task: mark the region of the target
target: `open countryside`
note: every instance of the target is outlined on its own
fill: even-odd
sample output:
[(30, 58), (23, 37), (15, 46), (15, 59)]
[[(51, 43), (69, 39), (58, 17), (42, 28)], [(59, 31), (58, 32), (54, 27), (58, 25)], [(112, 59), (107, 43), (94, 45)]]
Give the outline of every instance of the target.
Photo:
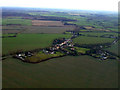
[(117, 14), (112, 12), (107, 13), (101, 12), (103, 13), (88, 11), (83, 12), (82, 10), (77, 11), (71, 10), (69, 11), (65, 10), (49, 9), (19, 8), (19, 10), (16, 8), (11, 8), (3, 7), (3, 14), (2, 30), (3, 34), (0, 37), (2, 40), (2, 48), (3, 48), (2, 52), (3, 74), (3, 88), (36, 88), (34, 87), (41, 88), (118, 88), (118, 62), (120, 57), (117, 52), (118, 48), (118, 43), (120, 39), (119, 34), (117, 23), (117, 18), (118, 18)]

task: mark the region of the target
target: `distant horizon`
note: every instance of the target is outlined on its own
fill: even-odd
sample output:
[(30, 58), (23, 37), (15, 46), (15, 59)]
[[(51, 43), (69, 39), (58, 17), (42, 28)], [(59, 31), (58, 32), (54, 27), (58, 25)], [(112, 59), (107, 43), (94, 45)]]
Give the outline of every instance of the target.
[(85, 10), (100, 11), (108, 11), (117, 12), (118, 10), (118, 4), (119, 0), (11, 0), (13, 1), (9, 0), (4, 0), (0, 3), (0, 7), (19, 7), (34, 8), (48, 8), (59, 9), (63, 9), (78, 10)]
[(64, 8), (54, 8), (42, 7), (28, 7), (16, 6), (1, 6), (1, 8), (32, 8), (45, 9), (55, 9), (60, 10), (58, 9), (65, 10), (75, 10), (88, 11), (92, 11), (105, 12), (116, 12), (117, 13), (119, 11), (115, 11), (103, 10), (97, 10), (85, 9), (76, 9), (72, 8), (74, 9)]

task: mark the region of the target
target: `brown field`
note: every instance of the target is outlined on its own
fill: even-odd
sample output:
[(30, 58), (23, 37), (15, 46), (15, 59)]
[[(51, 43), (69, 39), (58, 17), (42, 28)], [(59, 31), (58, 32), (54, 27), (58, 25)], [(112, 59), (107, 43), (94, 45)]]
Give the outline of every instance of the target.
[(24, 30), (25, 30), (24, 26), (20, 26), (14, 25), (15, 26), (9, 25), (11, 26), (2, 26), (2, 32), (3, 34), (12, 33), (18, 33)]
[(84, 28), (89, 29), (94, 29), (94, 28), (90, 26), (87, 26)]
[(24, 29), (24, 26), (12, 25), (8, 25), (10, 26), (2, 26), (2, 30), (4, 31), (5, 30), (19, 30)]
[(25, 28), (27, 29), (23, 32), (21, 33), (62, 33), (66, 31), (67, 30), (74, 30), (75, 27), (74, 26), (70, 26), (58, 27), (52, 27), (38, 26), (30, 26)]
[(75, 28), (75, 26), (69, 26), (71, 25), (68, 26), (66, 25), (62, 27), (61, 26), (55, 27), (39, 26), (3, 26), (2, 30), (3, 28), (2, 32), (3, 30), (3, 33), (20, 33), (18, 32), (23, 33), (62, 33), (66, 31), (67, 30), (74, 30)]
[(105, 31), (109, 32), (110, 30), (103, 29), (95, 28), (94, 28), (90, 26), (86, 26), (83, 28), (86, 28), (86, 30), (99, 31)]
[(62, 22), (60, 21), (50, 21), (38, 20), (32, 20), (32, 25), (39, 26), (64, 26)]
[(2, 32), (3, 34), (14, 33), (19, 33), (19, 30), (3, 30)]

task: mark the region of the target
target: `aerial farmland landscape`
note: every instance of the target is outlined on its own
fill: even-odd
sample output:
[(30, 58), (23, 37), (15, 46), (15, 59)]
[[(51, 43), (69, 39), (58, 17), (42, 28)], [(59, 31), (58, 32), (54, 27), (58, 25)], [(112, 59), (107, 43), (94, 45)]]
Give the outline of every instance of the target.
[(120, 35), (119, 37), (120, 32), (118, 29), (119, 22), (118, 21), (118, 12), (108, 11), (85, 10), (69, 9), (42, 8), (22, 7), (2, 7), (2, 24), (0, 27), (2, 27), (2, 33), (0, 37), (2, 40), (2, 53), (0, 53), (2, 56), (2, 88), (118, 88), (118, 61), (120, 60), (120, 56), (118, 52), (119, 47)]

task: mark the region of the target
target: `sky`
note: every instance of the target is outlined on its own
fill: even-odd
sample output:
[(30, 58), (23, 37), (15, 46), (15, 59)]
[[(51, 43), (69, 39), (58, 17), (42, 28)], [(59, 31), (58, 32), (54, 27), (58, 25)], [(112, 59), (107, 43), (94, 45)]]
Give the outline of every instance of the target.
[(1, 0), (0, 2), (0, 6), (20, 7), (32, 7), (47, 8), (52, 8), (67, 9), (73, 9), (88, 10), (93, 10), (108, 11), (118, 11), (118, 3), (120, 0)]

